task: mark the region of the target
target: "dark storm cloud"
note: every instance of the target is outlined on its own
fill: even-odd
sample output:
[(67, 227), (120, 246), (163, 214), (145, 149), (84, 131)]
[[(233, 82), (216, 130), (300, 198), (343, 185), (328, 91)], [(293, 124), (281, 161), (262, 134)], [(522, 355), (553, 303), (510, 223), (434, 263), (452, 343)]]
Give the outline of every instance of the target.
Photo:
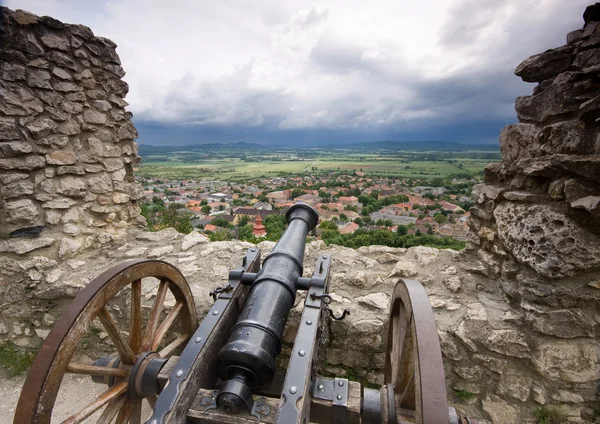
[(72, 0), (7, 0), (8, 7), (28, 9), (37, 14), (47, 14), (68, 22), (82, 23), (92, 27), (95, 33), (116, 40), (130, 88), (128, 100), (142, 137), (154, 142), (168, 130), (190, 143), (192, 139), (234, 141), (246, 137), (258, 142), (282, 139), (308, 143), (320, 138), (335, 140), (364, 140), (375, 138), (421, 139), (432, 138), (494, 141), (502, 125), (515, 120), (514, 98), (531, 92), (532, 87), (513, 75), (514, 68), (528, 56), (565, 43), (565, 33), (582, 26), (581, 14), (590, 0), (466, 0), (415, 2), (392, 2), (385, 0), (328, 0), (312, 5), (299, 0), (217, 2), (181, 0), (167, 4), (158, 0), (127, 0), (95, 3), (91, 9), (88, 2)]

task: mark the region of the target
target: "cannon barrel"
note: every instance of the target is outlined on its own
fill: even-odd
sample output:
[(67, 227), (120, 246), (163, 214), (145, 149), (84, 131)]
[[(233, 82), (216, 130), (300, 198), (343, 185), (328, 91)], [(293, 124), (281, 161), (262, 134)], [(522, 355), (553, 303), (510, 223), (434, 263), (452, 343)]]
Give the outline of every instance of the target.
[(302, 276), (305, 242), (308, 232), (315, 228), (319, 218), (317, 213), (309, 204), (297, 203), (286, 212), (287, 228), (272, 251), (264, 261), (261, 270), (257, 275), (236, 324), (232, 328), (227, 342), (218, 353), (217, 368), (220, 378), (225, 381), (216, 402), (228, 411), (236, 412), (244, 408), (251, 409), (252, 397), (251, 390), (260, 387), (271, 380), (276, 371), (275, 359), (281, 350), (283, 334), (289, 313), (294, 303), (298, 286), (297, 279)]

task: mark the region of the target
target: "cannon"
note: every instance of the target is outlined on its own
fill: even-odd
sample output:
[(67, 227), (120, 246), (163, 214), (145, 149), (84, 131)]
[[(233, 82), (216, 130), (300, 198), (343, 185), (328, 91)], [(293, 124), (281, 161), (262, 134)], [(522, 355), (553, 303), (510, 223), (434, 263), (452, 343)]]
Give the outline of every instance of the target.
[[(385, 361), (384, 384), (378, 389), (362, 387), (360, 383), (343, 378), (327, 378), (317, 374), (318, 359), (323, 350), (323, 329), (329, 319), (343, 319), (331, 313), (329, 287), (331, 256), (326, 252), (318, 255), (312, 276), (302, 276), (306, 235), (317, 226), (319, 216), (311, 206), (298, 202), (286, 212), (287, 228), (275, 247), (262, 263), (260, 249), (250, 248), (243, 258), (241, 267), (229, 272), (227, 283), (211, 292), (215, 302), (199, 325), (191, 289), (183, 276), (174, 266), (159, 260), (137, 260), (124, 262), (102, 273), (79, 292), (59, 318), (46, 338), (27, 376), (16, 408), (14, 422), (18, 424), (62, 422), (133, 423), (271, 423), (458, 424), (477, 423), (448, 406), (442, 357), (433, 314), (425, 290), (417, 281), (403, 279), (396, 284), (391, 300)], [(287, 371), (277, 370), (276, 359), (282, 349), (282, 340), (289, 313), (300, 290), (305, 292), (304, 305)], [(80, 375), (76, 389), (82, 393), (92, 391), (91, 400), (75, 405), (66, 413), (60, 402), (61, 383), (67, 374)], [(114, 350), (94, 359), (85, 354), (85, 343), (102, 336)]]

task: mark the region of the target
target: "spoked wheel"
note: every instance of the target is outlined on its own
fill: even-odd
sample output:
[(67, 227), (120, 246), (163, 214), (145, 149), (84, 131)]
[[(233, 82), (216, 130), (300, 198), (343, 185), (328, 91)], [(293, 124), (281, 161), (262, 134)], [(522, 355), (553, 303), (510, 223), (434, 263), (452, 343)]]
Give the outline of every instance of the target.
[[(26, 378), (15, 414), (14, 422), (20, 424), (57, 422), (52, 414), (63, 377), (67, 374), (80, 374), (92, 377), (83, 380), (84, 384), (95, 385), (92, 380), (105, 382), (104, 391), (90, 402), (71, 406), (73, 413), (65, 419), (59, 419), (64, 423), (79, 423), (88, 419), (100, 423), (111, 423), (116, 419), (117, 423), (140, 423), (142, 419), (142, 400), (144, 396), (152, 407), (156, 398), (141, 391), (141, 376), (151, 359), (170, 357), (180, 347), (185, 345), (197, 327), (197, 318), (192, 294), (186, 280), (176, 268), (163, 261), (142, 260), (125, 262), (106, 271), (83, 288), (59, 318), (44, 342)], [(100, 330), (94, 327), (94, 323), (99, 323), (117, 351), (98, 359), (85, 362), (73, 357), (87, 357), (80, 354), (83, 345), (93, 329), (97, 335)], [(124, 312), (110, 302), (116, 299), (127, 306), (123, 309), (128, 309), (128, 322), (115, 320), (113, 311)], [(143, 287), (157, 285), (156, 297), (146, 309)], [(120, 325), (129, 333), (126, 337), (121, 330)]]
[(399, 415), (410, 417), (417, 424), (449, 424), (449, 412), (446, 394), (445, 377), (437, 330), (432, 310), (425, 290), (419, 282), (405, 279), (396, 284), (391, 301), (384, 382), (395, 395), (390, 400), (390, 409), (394, 407)]

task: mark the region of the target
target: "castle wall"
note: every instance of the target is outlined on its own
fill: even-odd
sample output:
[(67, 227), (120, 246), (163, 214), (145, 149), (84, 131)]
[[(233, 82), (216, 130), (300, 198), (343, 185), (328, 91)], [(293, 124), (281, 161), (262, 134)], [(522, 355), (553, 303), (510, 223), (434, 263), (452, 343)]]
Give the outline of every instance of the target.
[(128, 86), (121, 78), (125, 75), (112, 41), (95, 35), (85, 26), (64, 24), (50, 17), (39, 17), (23, 11), (12, 11), (2, 6), (0, 10), (0, 252), (20, 256), (42, 251), (48, 256), (68, 257), (83, 249), (109, 242), (120, 229), (140, 220), (137, 203), (142, 189), (134, 183), (133, 166), (138, 162), (135, 127), (131, 121), (132, 114), (126, 111)]
[[(471, 247), (485, 266), (485, 274), (496, 279), (508, 302), (521, 316), (515, 327), (514, 348), (521, 344), (524, 351), (513, 359), (534, 372), (526, 372), (527, 380), (547, 389), (552, 395), (544, 401), (565, 402), (565, 411), (596, 410), (586, 417), (598, 419), (600, 408), (598, 394), (600, 375), (600, 166), (600, 4), (588, 7), (584, 15), (585, 27), (567, 34), (565, 45), (528, 58), (516, 68), (515, 73), (525, 81), (537, 83), (531, 95), (516, 98), (516, 109), (519, 122), (505, 127), (500, 134), (502, 161), (485, 168), (484, 183), (474, 186), (473, 195), (476, 202), (469, 225), (474, 236)], [(540, 402), (537, 393), (532, 392), (519, 400)], [(502, 401), (510, 400), (511, 394), (505, 392)]]

